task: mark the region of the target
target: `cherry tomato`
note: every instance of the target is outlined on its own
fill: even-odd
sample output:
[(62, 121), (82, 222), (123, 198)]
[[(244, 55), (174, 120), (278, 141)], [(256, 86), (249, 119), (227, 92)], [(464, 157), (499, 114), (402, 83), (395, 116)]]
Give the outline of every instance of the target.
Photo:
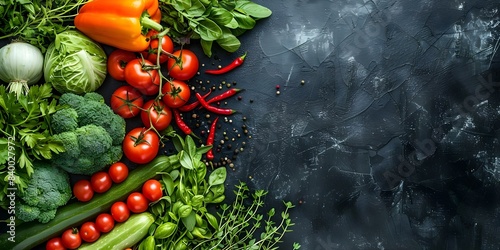
[(137, 58), (127, 63), (125, 70), (125, 81), (132, 86), (138, 89), (142, 94), (147, 95), (153, 95), (158, 93), (159, 89), (160, 77), (156, 69), (147, 69), (145, 68), (154, 66), (154, 64), (147, 60)]
[(81, 237), (78, 231), (79, 230), (75, 228), (71, 228), (64, 231), (61, 237), (61, 241), (64, 247), (68, 248), (69, 249), (76, 249), (80, 246), (82, 242)]
[(73, 193), (76, 198), (80, 201), (85, 202), (91, 200), (94, 194), (94, 191), (89, 180), (88, 180), (83, 179), (76, 182), (73, 187)]
[(92, 188), (96, 193), (103, 193), (107, 191), (112, 185), (112, 181), (110, 175), (106, 172), (100, 171), (100, 172), (93, 173), (90, 180)]
[(141, 119), (145, 127), (149, 127), (151, 125), (160, 132), (165, 129), (169, 126), (172, 119), (173, 114), (170, 108), (161, 101), (150, 100), (144, 105), (141, 114)]
[(62, 243), (62, 239), (60, 237), (56, 237), (51, 239), (46, 243), (46, 250), (66, 250)]
[(154, 202), (158, 200), (163, 196), (161, 184), (158, 180), (152, 179), (150, 179), (143, 184), (142, 189), (142, 193), (149, 201)]
[(159, 137), (154, 131), (139, 127), (131, 130), (125, 137), (123, 141), (123, 151), (126, 157), (131, 161), (138, 164), (144, 164), (149, 162), (155, 158), (159, 150)]
[(198, 71), (199, 67), (199, 61), (196, 55), (192, 51), (185, 49), (177, 50), (171, 54), (176, 58), (169, 58), (167, 62), (167, 68), (171, 77), (175, 79), (184, 80), (188, 80), (195, 76)]
[(173, 80), (169, 82), (166, 82), (162, 88), (162, 92), (164, 95), (162, 98), (163, 102), (168, 106), (172, 108), (178, 108), (186, 104), (189, 99), (191, 95), (191, 91), (188, 85), (184, 81), (178, 80)]
[(115, 202), (111, 207), (111, 215), (116, 222), (123, 222), (127, 220), (130, 216), (130, 211), (128, 208), (126, 203), (121, 201), (117, 201), (119, 202)]
[(112, 230), (115, 222), (113, 217), (110, 214), (106, 213), (102, 213), (98, 215), (95, 221), (95, 225), (97, 229), (98, 230), (102, 233), (106, 233)]
[(148, 209), (148, 205), (149, 203), (147, 199), (142, 193), (138, 192), (133, 192), (128, 196), (127, 201), (127, 206), (129, 210), (135, 213), (140, 213), (145, 211)]
[[(159, 33), (155, 30), (150, 30), (146, 36), (150, 38), (150, 44), (148, 48), (145, 52), (142, 53), (143, 57), (153, 63), (156, 64), (157, 60), (157, 55), (158, 51), (159, 39), (155, 36)], [(162, 37), (161, 44), (162, 51), (164, 51), (171, 54), (174, 50), (174, 45), (172, 40), (168, 35), (167, 37), (166, 35)], [(163, 63), (167, 61), (169, 57), (167, 54), (163, 53), (161, 55), (160, 53), (160, 58), (159, 63)]]
[(124, 163), (120, 162), (116, 162), (109, 167), (108, 172), (108, 173), (110, 177), (114, 183), (120, 183), (124, 181), (128, 176), (129, 171), (127, 166)]
[(135, 54), (135, 53), (132, 52), (119, 49), (115, 49), (108, 57), (107, 64), (107, 70), (112, 78), (119, 81), (124, 81), (125, 77), (124, 70), (128, 62), (137, 58)]
[(141, 93), (138, 90), (131, 86), (121, 86), (114, 91), (111, 97), (110, 104), (111, 107), (114, 112), (124, 118), (130, 118), (135, 116), (140, 113), (140, 107), (142, 107), (144, 100)]
[(81, 239), (86, 242), (94, 242), (100, 237), (100, 233), (96, 226), (97, 225), (93, 222), (84, 222), (80, 228), (80, 231), (79, 231)]

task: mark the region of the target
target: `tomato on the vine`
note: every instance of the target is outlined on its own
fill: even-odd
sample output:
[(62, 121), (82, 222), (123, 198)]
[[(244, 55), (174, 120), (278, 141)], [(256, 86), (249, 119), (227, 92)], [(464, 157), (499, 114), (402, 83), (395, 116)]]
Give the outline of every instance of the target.
[(148, 130), (144, 128), (139, 127), (131, 130), (125, 137), (123, 141), (123, 152), (126, 157), (131, 161), (138, 164), (144, 164), (149, 162), (155, 158), (159, 150), (159, 136), (152, 130)]
[[(155, 36), (159, 33), (155, 30), (150, 30), (146, 36), (150, 38), (150, 42), (149, 46), (146, 51), (142, 52), (143, 57), (151, 62), (156, 64), (157, 60), (158, 51), (159, 43), (159, 38)], [(162, 37), (161, 41), (161, 45), (162, 51), (172, 54), (174, 50), (174, 45), (172, 39), (168, 36), (166, 35)], [(159, 63), (163, 63), (167, 61), (169, 57), (169, 55), (165, 53), (161, 53), (160, 56)]]
[(117, 201), (119, 202), (115, 202), (111, 207), (111, 215), (116, 222), (123, 222), (127, 220), (130, 216), (130, 211), (125, 203), (121, 201)]
[(142, 193), (138, 192), (132, 192), (128, 197), (126, 202), (129, 210), (135, 213), (140, 213), (145, 211), (148, 209), (148, 205), (149, 203), (147, 199)]
[(64, 247), (68, 248), (69, 249), (76, 249), (81, 246), (82, 241), (81, 237), (78, 231), (79, 230), (75, 228), (71, 228), (64, 231), (61, 237), (61, 241)]
[(134, 52), (127, 51), (119, 49), (115, 49), (108, 57), (107, 62), (107, 70), (112, 78), (119, 81), (123, 81), (125, 80), (125, 76), (124, 71), (126, 66), (128, 62), (137, 58)]
[(100, 232), (97, 228), (95, 223), (93, 222), (84, 222), (80, 228), (80, 231), (79, 231), (81, 239), (86, 242), (95, 242), (100, 236)]
[(111, 96), (110, 105), (113, 111), (117, 114), (124, 118), (130, 118), (135, 116), (140, 113), (140, 107), (142, 107), (144, 100), (142, 94), (136, 88), (126, 85), (128, 86), (122, 86), (116, 89)]
[(108, 172), (108, 173), (110, 177), (114, 183), (120, 183), (124, 181), (128, 176), (129, 171), (127, 166), (122, 162), (116, 162), (109, 167)]
[(141, 119), (145, 127), (149, 127), (151, 124), (156, 130), (160, 131), (165, 129), (169, 126), (172, 119), (173, 114), (170, 108), (160, 100), (150, 100), (144, 104), (143, 109), (141, 113)]
[(102, 213), (98, 215), (95, 221), (95, 225), (98, 230), (102, 233), (106, 233), (112, 230), (115, 222), (114, 219), (110, 214), (106, 213)]
[(191, 95), (191, 91), (187, 83), (183, 81), (174, 79), (174, 80), (165, 83), (162, 89), (163, 96), (162, 99), (164, 103), (168, 106), (172, 108), (179, 108), (187, 103)]
[(77, 181), (74, 185), (72, 190), (75, 197), (80, 201), (85, 202), (91, 200), (94, 194), (94, 190), (92, 188), (90, 181), (85, 179), (84, 179)]
[(132, 86), (138, 89), (142, 94), (147, 95), (153, 95), (158, 93), (159, 89), (160, 80), (160, 76), (157, 69), (154, 69), (155, 65), (151, 62), (147, 60), (138, 58), (127, 63), (125, 70), (125, 81)]
[(112, 182), (111, 178), (107, 172), (101, 171), (93, 174), (92, 175), (90, 180), (92, 188), (96, 193), (103, 193), (107, 191), (112, 186)]
[(195, 76), (198, 71), (199, 67), (199, 62), (198, 58), (195, 53), (189, 50), (185, 49), (181, 49), (174, 52), (172, 54), (175, 58), (169, 58), (167, 62), (167, 68), (170, 76), (175, 79), (184, 80), (188, 80)]
[(158, 200), (163, 196), (161, 184), (158, 180), (152, 179), (150, 179), (143, 184), (142, 189), (142, 193), (149, 201), (154, 202)]
[(62, 243), (62, 239), (60, 237), (56, 237), (47, 241), (45, 248), (47, 250), (66, 250)]

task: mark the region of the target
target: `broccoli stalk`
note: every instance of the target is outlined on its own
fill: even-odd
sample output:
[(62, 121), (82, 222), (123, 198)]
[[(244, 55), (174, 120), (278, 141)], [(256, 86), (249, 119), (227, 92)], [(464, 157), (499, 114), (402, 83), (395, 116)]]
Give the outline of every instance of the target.
[(34, 162), (34, 167), (35, 171), (27, 183), (27, 188), (22, 191), (18, 190), (17, 195), (20, 199), (16, 205), (16, 215), (18, 219), (27, 222), (37, 220), (42, 223), (46, 223), (54, 218), (58, 207), (65, 205), (71, 197), (72, 193), (68, 174), (64, 171), (58, 168), (51, 166), (46, 162), (37, 161), (39, 162)]
[(121, 143), (125, 135), (125, 122), (123, 118), (116, 114), (105, 104), (104, 99), (100, 94), (92, 92), (82, 96), (70, 93), (66, 93), (61, 96), (59, 100), (60, 104), (66, 106), (52, 115), (51, 120), (51, 127), (55, 133), (54, 138), (61, 141), (66, 151), (52, 157), (52, 164), (63, 169), (72, 174), (79, 174), (90, 175), (121, 159), (122, 155)]

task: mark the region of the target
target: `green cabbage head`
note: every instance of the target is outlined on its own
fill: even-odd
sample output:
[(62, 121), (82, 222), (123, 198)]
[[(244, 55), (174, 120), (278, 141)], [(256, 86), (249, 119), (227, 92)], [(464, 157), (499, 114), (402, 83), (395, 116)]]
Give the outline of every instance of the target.
[(75, 94), (79, 94), (93, 92), (99, 88), (103, 83), (106, 76), (107, 57), (102, 47), (79, 31), (73, 30), (67, 30), (56, 35), (55, 39), (49, 46), (46, 53), (44, 61), (44, 73), (45, 81), (51, 84), (55, 89), (61, 93), (66, 93), (70, 92)]

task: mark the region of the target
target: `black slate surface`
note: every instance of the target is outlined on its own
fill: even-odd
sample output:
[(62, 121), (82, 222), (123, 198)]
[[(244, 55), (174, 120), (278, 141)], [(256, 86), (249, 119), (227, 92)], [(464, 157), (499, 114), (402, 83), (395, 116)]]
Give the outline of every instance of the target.
[[(246, 181), (251, 188), (268, 190), (266, 210), (273, 206), (281, 210), (283, 199), (297, 205), (290, 214), (296, 224), (292, 232), (286, 235), (281, 249), (291, 249), (292, 242), (299, 242), (305, 250), (328, 249), (500, 249), (500, 211), (500, 147), (499, 142), (500, 94), (500, 56), (497, 51), (500, 45), (500, 2), (491, 0), (438, 1), (356, 0), (331, 1), (305, 0), (254, 0), (274, 11), (272, 17), (258, 21), (256, 28), (241, 37), (242, 47), (233, 55), (217, 49), (213, 58), (200, 57), (204, 69), (227, 63), (245, 51), (249, 53), (243, 67), (223, 76), (210, 76), (201, 74), (190, 82), (195, 86), (219, 86), (223, 80), (245, 90), (238, 98), (229, 99), (227, 106), (239, 110), (222, 126), (231, 138), (236, 137), (231, 149), (225, 144), (215, 156), (231, 158), (235, 170), (228, 173), (227, 190), (239, 181)], [(99, 91), (108, 98), (118, 83), (108, 79)], [(207, 128), (207, 118), (191, 122), (200, 124), (197, 132)], [(187, 47), (201, 54), (198, 43), (194, 42)], [(128, 129), (140, 124), (137, 120), (130, 120)], [(244, 126), (249, 132), (239, 138)], [(234, 149), (245, 148), (234, 157)]]

